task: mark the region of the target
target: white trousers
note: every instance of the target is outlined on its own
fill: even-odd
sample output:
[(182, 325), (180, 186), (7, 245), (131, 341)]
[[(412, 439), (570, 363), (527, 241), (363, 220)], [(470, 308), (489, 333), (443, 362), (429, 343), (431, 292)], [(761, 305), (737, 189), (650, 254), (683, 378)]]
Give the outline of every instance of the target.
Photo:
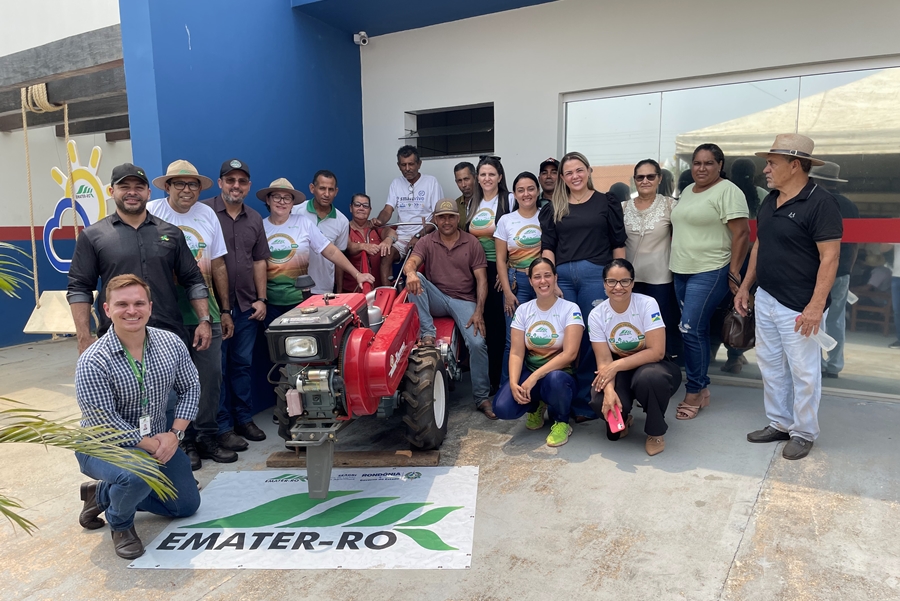
[(814, 442), (820, 433), (817, 415), (821, 394), (821, 348), (815, 340), (794, 331), (795, 321), (800, 313), (784, 306), (760, 287), (756, 295), (756, 355), (764, 386), (764, 408), (773, 428)]

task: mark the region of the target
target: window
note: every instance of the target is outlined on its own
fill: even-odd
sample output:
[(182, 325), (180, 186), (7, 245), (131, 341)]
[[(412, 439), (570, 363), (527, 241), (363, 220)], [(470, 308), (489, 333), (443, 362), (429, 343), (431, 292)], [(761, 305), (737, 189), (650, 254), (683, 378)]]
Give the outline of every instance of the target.
[(493, 104), (457, 108), (406, 112), (407, 133), (402, 139), (417, 147), (422, 158), (437, 157), (468, 156), (494, 152), (494, 109)]
[[(842, 369), (838, 357), (830, 358), (828, 370), (840, 369), (840, 377), (822, 380), (824, 387), (897, 396), (900, 373), (896, 368), (897, 352), (887, 346), (894, 338), (900, 315), (891, 309), (898, 289), (891, 290), (890, 276), (900, 259), (900, 80), (900, 67), (878, 68), (782, 76), (783, 71), (763, 80), (735, 81), (710, 86), (700, 83), (647, 85), (635, 88), (633, 95), (622, 89), (573, 94), (565, 99), (565, 150), (583, 152), (591, 162), (596, 189), (608, 190), (613, 183), (623, 182), (636, 194), (632, 179), (634, 163), (645, 158), (657, 159), (664, 169), (663, 182), (672, 186), (665, 191), (677, 197), (679, 187), (690, 185), (690, 159), (694, 148), (703, 143), (719, 144), (726, 157), (725, 170), (730, 177), (739, 171), (751, 178), (748, 205), (755, 186), (758, 199), (766, 196), (765, 161), (753, 153), (768, 150), (778, 133), (799, 132), (815, 140), (815, 156), (839, 165), (839, 177), (822, 184), (847, 197), (856, 207), (861, 218), (844, 220), (844, 241), (849, 251), (856, 245), (857, 257), (851, 266), (847, 284), (858, 300), (846, 306), (844, 332), (834, 331), (844, 336)], [(740, 378), (760, 378), (753, 349), (745, 353), (748, 364), (736, 368)], [(726, 350), (715, 344), (710, 375), (719, 375), (726, 358)]]

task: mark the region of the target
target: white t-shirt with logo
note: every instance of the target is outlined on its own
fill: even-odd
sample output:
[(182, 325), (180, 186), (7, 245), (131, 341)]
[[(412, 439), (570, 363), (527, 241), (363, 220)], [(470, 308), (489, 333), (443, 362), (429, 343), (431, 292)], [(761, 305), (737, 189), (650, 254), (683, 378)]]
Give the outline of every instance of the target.
[[(412, 186), (404, 177), (399, 177), (393, 180), (390, 185), (386, 204), (394, 208), (397, 215), (397, 220), (401, 222), (416, 221), (424, 218), (427, 222), (431, 216), (438, 201), (443, 198), (442, 188), (435, 177), (421, 173), (419, 179)], [(405, 246), (423, 227), (419, 225), (399, 226), (396, 231), (399, 239), (396, 244)]]
[[(572, 325), (584, 326), (584, 321), (580, 309), (577, 304), (559, 298), (548, 311), (540, 310), (536, 299), (518, 306), (510, 327), (524, 332), (526, 348), (525, 367), (533, 372), (548, 362), (563, 349), (564, 333), (567, 326)], [(572, 373), (574, 367), (570, 365), (563, 370)]]
[(591, 311), (588, 321), (589, 334), (591, 342), (606, 342), (613, 355), (621, 357), (632, 355), (647, 348), (645, 337), (646, 332), (665, 327), (657, 302), (651, 297), (636, 293), (632, 293), (630, 305), (624, 313), (616, 313), (611, 306), (609, 300), (605, 300)]
[(266, 263), (267, 273), (267, 298), (270, 303), (276, 305), (295, 305), (302, 302), (302, 291), (296, 288), (294, 284), (297, 276), (308, 274), (311, 256), (320, 255), (330, 242), (309, 220), (297, 215), (291, 215), (285, 223), (278, 225), (272, 223), (269, 218), (264, 219), (263, 223), (271, 255)]
[(531, 218), (525, 218), (516, 211), (502, 216), (498, 221), (494, 235), (495, 239), (503, 240), (507, 243), (508, 257), (508, 266), (517, 269), (527, 269), (533, 261), (541, 256), (541, 229), (538, 211)]
[[(149, 201), (146, 207), (149, 213), (179, 228), (183, 233), (188, 246), (195, 258), (209, 290), (209, 311), (214, 323), (220, 322), (220, 311), (215, 297), (211, 269), (211, 260), (227, 255), (227, 250), (220, 221), (212, 208), (202, 203), (197, 202), (185, 213), (180, 213), (171, 208), (166, 198)], [(179, 306), (185, 325), (197, 325), (199, 322), (182, 287), (177, 287)]]
[[(312, 198), (292, 208), (292, 215), (300, 215), (304, 217), (341, 251), (346, 251), (349, 237), (349, 221), (346, 216), (332, 205), (332, 212), (323, 219), (319, 219), (314, 207)], [(335, 267), (332, 262), (322, 256), (320, 252), (310, 253), (308, 274), (313, 278), (317, 285), (311, 291), (315, 294), (322, 294), (334, 292)]]

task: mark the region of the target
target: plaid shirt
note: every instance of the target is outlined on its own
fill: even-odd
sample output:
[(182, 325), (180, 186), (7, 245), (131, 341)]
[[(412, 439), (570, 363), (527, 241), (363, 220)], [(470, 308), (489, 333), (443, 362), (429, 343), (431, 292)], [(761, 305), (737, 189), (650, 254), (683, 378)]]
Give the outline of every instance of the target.
[[(139, 419), (142, 415), (140, 388), (136, 377), (130, 368), (124, 349), (112, 327), (105, 334), (88, 348), (78, 360), (76, 372), (76, 398), (83, 415), (81, 426), (108, 426), (123, 432), (118, 445), (133, 446), (140, 442)], [(142, 360), (146, 366), (145, 387), (149, 401), (148, 410), (151, 423), (150, 436), (166, 431), (166, 409), (170, 390), (174, 389), (178, 396), (178, 402), (175, 408), (175, 419), (193, 420), (196, 416), (201, 388), (197, 371), (191, 359), (187, 348), (178, 336), (170, 332), (147, 326), (146, 352)]]

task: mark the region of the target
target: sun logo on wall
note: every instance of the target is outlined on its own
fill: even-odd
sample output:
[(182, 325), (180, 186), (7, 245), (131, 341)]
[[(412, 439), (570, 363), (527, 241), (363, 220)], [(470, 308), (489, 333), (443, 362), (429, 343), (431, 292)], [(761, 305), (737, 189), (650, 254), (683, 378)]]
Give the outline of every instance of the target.
[(51, 178), (63, 189), (64, 197), (57, 202), (53, 214), (44, 225), (43, 236), (44, 248), (50, 263), (58, 271), (62, 273), (68, 272), (71, 259), (61, 257), (54, 247), (54, 233), (66, 226), (72, 226), (72, 199), (75, 199), (75, 210), (83, 228), (107, 217), (107, 203), (109, 197), (97, 174), (101, 158), (101, 148), (93, 147), (87, 166), (82, 166), (79, 161), (76, 143), (70, 140), (66, 148), (72, 165), (72, 181), (69, 181), (67, 175), (57, 167), (51, 168)]

